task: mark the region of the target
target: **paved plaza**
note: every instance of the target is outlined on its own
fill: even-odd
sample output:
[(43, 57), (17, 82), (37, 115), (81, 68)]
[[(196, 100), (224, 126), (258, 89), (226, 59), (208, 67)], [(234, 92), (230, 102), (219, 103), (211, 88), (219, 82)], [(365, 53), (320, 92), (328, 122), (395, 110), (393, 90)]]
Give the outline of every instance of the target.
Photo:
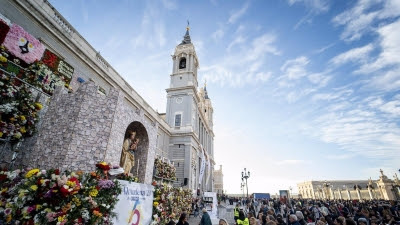
[[(229, 224), (234, 224), (233, 215), (233, 213), (234, 205), (224, 204), (226, 203), (221, 203), (220, 207), (219, 205), (218, 208), (218, 219), (212, 219), (213, 225), (219, 224), (218, 223), (219, 219), (222, 218), (226, 219), (227, 220)], [(196, 217), (194, 217), (191, 215), (188, 221), (189, 224), (192, 225), (198, 225), (200, 222), (201, 218), (200, 216)]]

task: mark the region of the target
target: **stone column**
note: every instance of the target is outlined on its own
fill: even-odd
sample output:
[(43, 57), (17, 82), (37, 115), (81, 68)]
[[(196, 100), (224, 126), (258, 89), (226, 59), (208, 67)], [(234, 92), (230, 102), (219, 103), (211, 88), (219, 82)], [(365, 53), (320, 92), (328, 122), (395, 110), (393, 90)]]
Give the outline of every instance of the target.
[(370, 201), (371, 200), (375, 199), (373, 197), (373, 195), (370, 187), (368, 187), (368, 192), (370, 197)]
[(343, 199), (342, 194), (340, 188), (338, 188), (339, 195), (339, 199), (342, 200)]
[(360, 188), (359, 190), (358, 185), (356, 189), (356, 190), (358, 198), (361, 202), (362, 199), (361, 198)]
[(331, 196), (331, 199), (335, 199), (335, 194), (332, 188), (333, 187), (329, 187), (330, 192)]
[(311, 190), (312, 196), (310, 196), (314, 199), (316, 199), (316, 197), (314, 189)]
[(350, 192), (348, 188), (346, 188), (346, 189), (348, 196), (348, 200), (351, 200), (351, 196)]

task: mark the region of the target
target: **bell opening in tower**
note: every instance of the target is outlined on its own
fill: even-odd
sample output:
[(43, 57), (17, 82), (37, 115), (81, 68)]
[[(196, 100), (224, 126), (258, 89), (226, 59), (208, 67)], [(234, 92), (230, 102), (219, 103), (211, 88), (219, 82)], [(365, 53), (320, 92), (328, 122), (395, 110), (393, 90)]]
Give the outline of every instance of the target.
[(185, 59), (184, 57), (180, 59), (179, 68), (179, 69), (183, 69), (186, 68), (186, 57)]

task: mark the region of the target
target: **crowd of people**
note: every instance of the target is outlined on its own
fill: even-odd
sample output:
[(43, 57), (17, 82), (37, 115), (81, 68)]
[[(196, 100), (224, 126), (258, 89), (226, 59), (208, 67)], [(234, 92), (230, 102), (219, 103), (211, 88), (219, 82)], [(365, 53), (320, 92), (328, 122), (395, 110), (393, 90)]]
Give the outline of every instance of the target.
[(229, 199), (237, 204), (234, 210), (234, 218), (235, 224), (254, 225), (387, 225), (391, 225), (400, 224), (400, 203), (396, 201), (374, 200), (370, 201), (344, 200), (318, 200), (294, 199), (281, 201), (282, 199), (261, 200), (243, 199), (239, 200)]
[[(361, 201), (355, 200), (322, 200), (300, 199), (260, 199), (258, 200), (242, 198), (243, 199), (225, 197), (227, 198), (219, 199), (223, 202), (229, 201), (229, 205), (235, 205), (233, 211), (234, 223), (230, 223), (224, 218), (219, 219), (219, 225), (393, 225), (400, 224), (400, 201), (374, 200), (365, 200)], [(204, 205), (199, 202), (194, 202), (197, 204), (193, 204), (194, 210), (201, 210), (201, 218), (200, 225), (212, 225), (210, 218)], [(188, 221), (189, 215), (183, 213), (177, 223), (171, 221), (168, 225), (189, 225)]]

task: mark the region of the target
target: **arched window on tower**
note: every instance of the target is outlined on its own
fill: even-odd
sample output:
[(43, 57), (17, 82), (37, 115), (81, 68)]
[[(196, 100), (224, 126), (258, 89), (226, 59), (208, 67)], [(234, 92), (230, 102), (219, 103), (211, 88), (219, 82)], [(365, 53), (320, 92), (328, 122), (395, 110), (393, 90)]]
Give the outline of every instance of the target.
[(182, 57), (180, 60), (179, 65), (179, 69), (183, 69), (186, 68), (186, 58)]

